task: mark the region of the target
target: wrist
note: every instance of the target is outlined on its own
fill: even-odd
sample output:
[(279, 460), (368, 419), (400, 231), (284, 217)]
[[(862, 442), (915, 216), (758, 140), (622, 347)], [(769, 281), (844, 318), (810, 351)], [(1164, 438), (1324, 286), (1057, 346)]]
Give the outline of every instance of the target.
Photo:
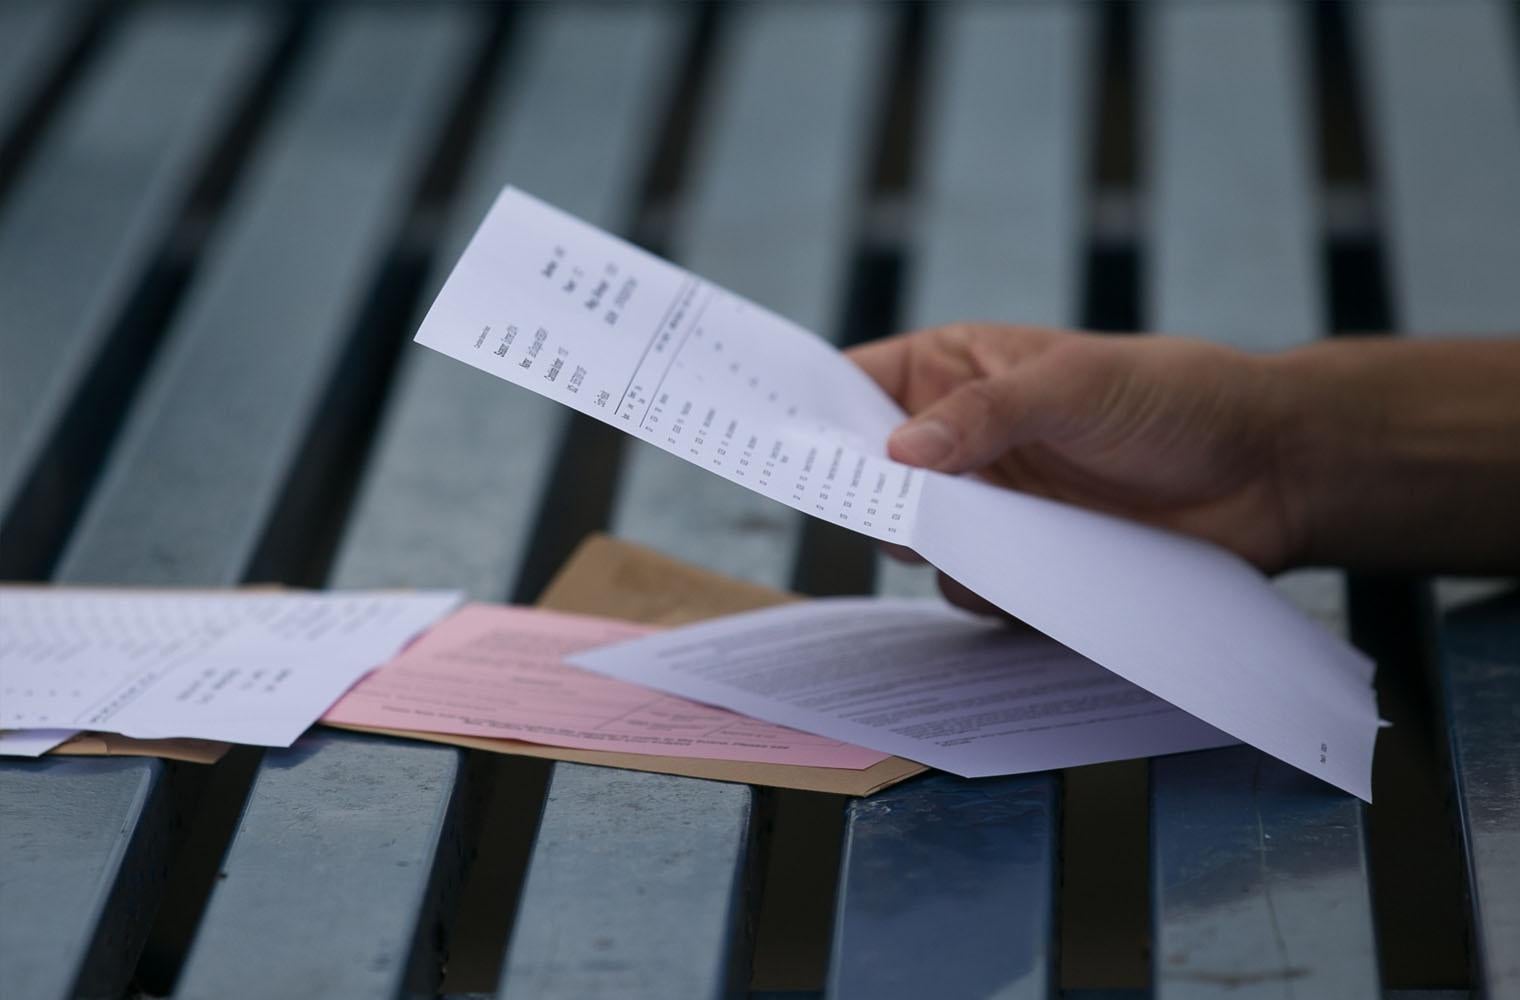
[(1358, 341), (1328, 341), (1257, 359), (1268, 387), (1269, 434), (1273, 443), (1275, 485), (1282, 507), (1287, 567), (1343, 563), (1354, 558), (1347, 548), (1373, 507), (1379, 490), (1387, 488), (1386, 475), (1379, 470), (1388, 431), (1387, 403), (1375, 386), (1364, 379)]
[(1496, 342), (1418, 341), (1375, 337), (1333, 339), (1260, 360), (1270, 392), (1276, 475), (1288, 527), (1288, 562), (1292, 565), (1341, 565), (1360, 569), (1476, 573), (1514, 570), (1520, 557), (1520, 461), (1520, 344)]

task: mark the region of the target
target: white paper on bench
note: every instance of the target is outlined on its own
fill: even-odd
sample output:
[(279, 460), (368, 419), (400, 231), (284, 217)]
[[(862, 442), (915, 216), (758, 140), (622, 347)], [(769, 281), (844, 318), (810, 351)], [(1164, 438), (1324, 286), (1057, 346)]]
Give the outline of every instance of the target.
[(1223, 746), (1237, 741), (1043, 635), (961, 613), (937, 601), (835, 598), (769, 608), (670, 630), (572, 655), (568, 661), (591, 671), (726, 708), (761, 719), (893, 754), (966, 777), (1022, 773)]
[(905, 415), (867, 376), (823, 340), (766, 310), (509, 187), (488, 214), (421, 325), (417, 342), (567, 405), (784, 504), (875, 538), (908, 545), (983, 597), (1071, 648), (1199, 719), (1367, 800), (1377, 720), (1368, 659), (1288, 605), (1252, 567), (1218, 548), (1177, 535), (958, 477), (912, 469), (885, 458), (885, 439)]
[(0, 730), (0, 756), (39, 757), (76, 735), (76, 730), (38, 729), (34, 730)]
[(191, 737), (268, 746), (288, 746), (355, 682), (460, 602), (461, 595), (450, 592), (344, 592), (322, 593), (236, 592), (0, 587), (0, 726), (12, 731), (69, 728), (114, 732), (137, 738)]

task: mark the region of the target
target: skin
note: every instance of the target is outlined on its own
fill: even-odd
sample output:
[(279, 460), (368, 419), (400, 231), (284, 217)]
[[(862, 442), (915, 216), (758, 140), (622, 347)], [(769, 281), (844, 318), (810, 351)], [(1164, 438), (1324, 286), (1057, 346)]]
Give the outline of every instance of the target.
[(1118, 336), (999, 324), (956, 324), (917, 331), (855, 348), (848, 354), (911, 415), (888, 441), (891, 458), (948, 473), (974, 473), (1001, 485), (1147, 522), (1220, 544), (1269, 573), (1304, 565), (1338, 565), (1359, 569), (1495, 574), (1520, 570), (1520, 341), (1406, 341), (1393, 338), (1340, 338), (1276, 355), (1253, 355), (1201, 341), (1169, 336)]

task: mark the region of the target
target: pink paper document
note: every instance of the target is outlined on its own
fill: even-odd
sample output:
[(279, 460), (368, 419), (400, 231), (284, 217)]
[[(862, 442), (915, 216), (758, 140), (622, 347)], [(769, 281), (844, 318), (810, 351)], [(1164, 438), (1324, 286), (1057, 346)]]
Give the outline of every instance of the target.
[(569, 654), (650, 634), (655, 629), (615, 620), (526, 608), (473, 604), (439, 624), (406, 651), (361, 681), (325, 715), (325, 722), (521, 740), (563, 747), (767, 763), (862, 769), (884, 760), (887, 754), (793, 730), (581, 670), (562, 661)]

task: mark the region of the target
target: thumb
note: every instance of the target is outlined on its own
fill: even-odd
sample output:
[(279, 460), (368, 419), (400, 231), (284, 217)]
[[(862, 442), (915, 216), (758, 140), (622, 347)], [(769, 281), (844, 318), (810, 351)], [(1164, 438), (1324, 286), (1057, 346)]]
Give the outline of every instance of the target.
[(893, 432), (888, 441), (889, 457), (907, 464), (953, 473), (971, 471), (990, 464), (1010, 448), (1042, 438), (1065, 412), (1065, 393), (1056, 392), (1049, 381), (1037, 377), (1036, 366), (1029, 366), (967, 382), (929, 406)]

